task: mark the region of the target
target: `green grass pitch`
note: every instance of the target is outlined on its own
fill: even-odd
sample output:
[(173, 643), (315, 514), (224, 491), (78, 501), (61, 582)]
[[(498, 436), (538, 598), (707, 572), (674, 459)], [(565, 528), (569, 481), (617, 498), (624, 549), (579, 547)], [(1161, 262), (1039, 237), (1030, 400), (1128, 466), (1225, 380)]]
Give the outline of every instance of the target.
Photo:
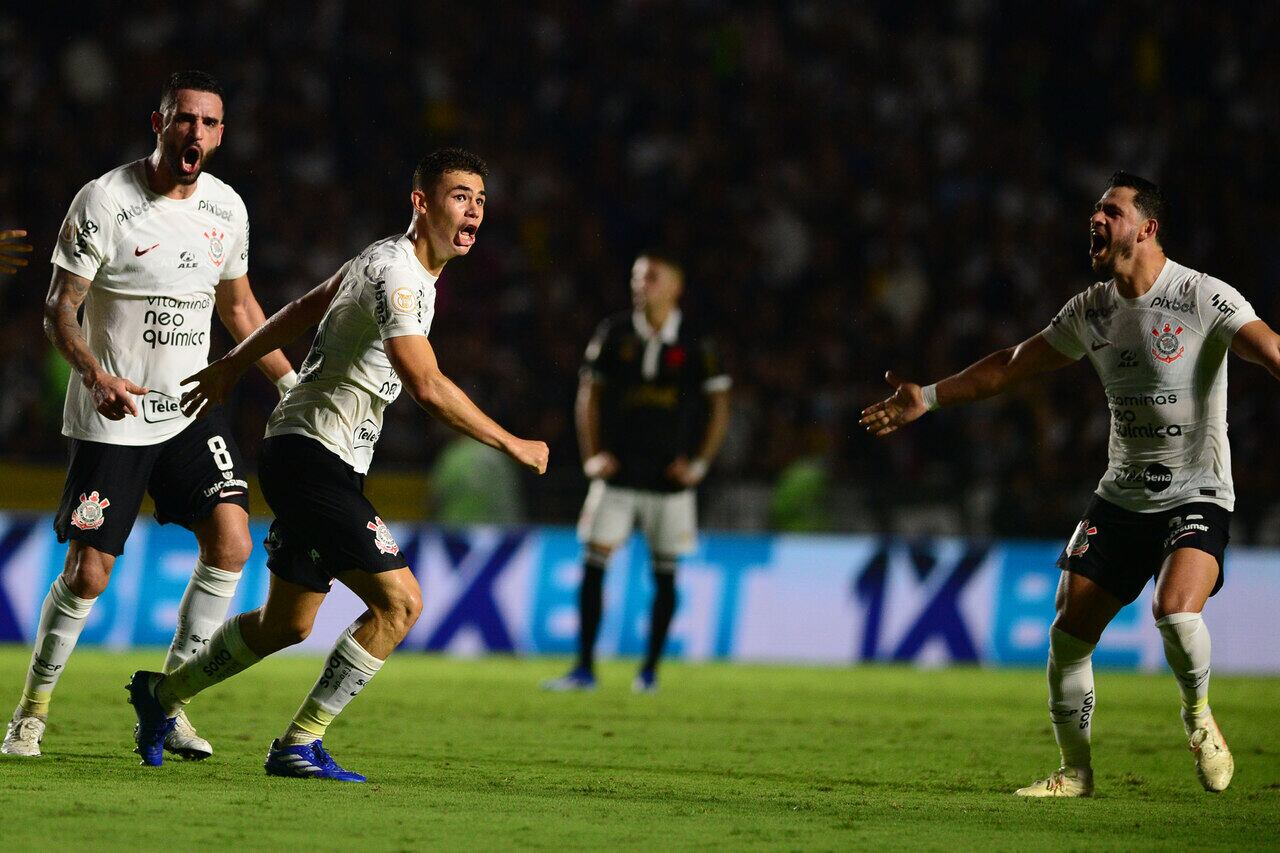
[[(1173, 679), (1100, 671), (1094, 745), (1098, 796), (1090, 801), (1023, 801), (1009, 793), (1056, 766), (1041, 672), (863, 667), (836, 669), (723, 665), (668, 665), (658, 695), (630, 694), (631, 662), (605, 663), (595, 694), (544, 694), (536, 685), (564, 669), (563, 660), (486, 658), (478, 661), (398, 654), (331, 729), (326, 741), (342, 763), (371, 777), (366, 786), (267, 778), (261, 766), (267, 744), (284, 726), (317, 673), (317, 658), (278, 656), (196, 699), (189, 713), (217, 751), (206, 763), (168, 762), (160, 769), (139, 768), (131, 751), (132, 714), (122, 687), (132, 669), (158, 665), (163, 652), (116, 654), (87, 649), (76, 653), (57, 691), (42, 759), (0, 758), (0, 849), (160, 849), (375, 850), (620, 848), (1036, 850), (1259, 849), (1280, 847), (1280, 679), (1215, 676), (1211, 698), (1238, 763), (1230, 790), (1213, 796), (1201, 791), (1181, 737)], [(0, 682), (16, 700), (29, 650), (0, 646)]]

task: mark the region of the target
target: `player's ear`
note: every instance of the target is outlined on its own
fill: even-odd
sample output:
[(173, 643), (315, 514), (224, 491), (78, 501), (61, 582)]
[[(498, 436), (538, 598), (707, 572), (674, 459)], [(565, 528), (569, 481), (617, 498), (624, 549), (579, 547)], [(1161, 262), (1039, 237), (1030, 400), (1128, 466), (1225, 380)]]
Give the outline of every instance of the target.
[(151, 126), (154, 133), (159, 134), (162, 132), (164, 124), (164, 118), (163, 114), (157, 111), (153, 111), (151, 115)]
[(1159, 230), (1159, 221), (1153, 218), (1148, 218), (1143, 223), (1140, 229), (1139, 237), (1143, 240), (1156, 238)]
[(411, 204), (416, 214), (425, 216), (427, 213), (427, 200), (426, 193), (418, 188), (411, 191)]

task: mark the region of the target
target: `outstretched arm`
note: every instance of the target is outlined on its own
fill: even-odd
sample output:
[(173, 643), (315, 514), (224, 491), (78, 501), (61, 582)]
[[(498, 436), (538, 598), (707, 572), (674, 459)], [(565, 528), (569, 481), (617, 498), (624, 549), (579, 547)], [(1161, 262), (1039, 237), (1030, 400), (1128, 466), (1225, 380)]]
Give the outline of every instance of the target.
[(1265, 321), (1255, 320), (1241, 327), (1232, 338), (1231, 349), (1237, 355), (1246, 360), (1265, 367), (1276, 379), (1280, 380), (1280, 335), (1271, 329)]
[[(237, 278), (220, 282), (216, 291), (216, 306), (220, 319), (237, 343), (244, 340), (265, 323), (266, 317), (251, 288), (248, 277), (244, 275)], [(268, 353), (257, 362), (259, 368), (266, 377), (274, 383), (294, 372), (286, 356), (277, 349)]]
[(880, 438), (915, 420), (934, 408), (961, 404), (987, 398), (1003, 392), (1012, 384), (1035, 375), (1068, 366), (1075, 361), (1053, 347), (1040, 333), (1017, 345), (991, 354), (961, 371), (927, 388), (902, 380), (890, 370), (885, 378), (895, 389), (895, 393), (885, 400), (863, 410), (860, 422), (868, 432)]
[(305, 332), (319, 323), (336, 294), (347, 269), (346, 264), (335, 275), (303, 296), (287, 305), (260, 325), (224, 356), (197, 373), (183, 380), (182, 385), (196, 383), (194, 387), (183, 393), (180, 400), (183, 414), (199, 416), (206, 413), (212, 406), (221, 404), (238, 379), (250, 365), (295, 340)]
[(550, 451), (544, 442), (516, 438), (485, 414), (462, 390), (440, 371), (433, 349), (425, 335), (404, 335), (385, 339), (384, 346), (388, 358), (407, 391), (424, 410), (451, 428), (506, 453), (518, 462), (541, 474), (545, 472)]
[(78, 317), (78, 309), (89, 293), (92, 282), (55, 264), (53, 276), (44, 309), (44, 328), (46, 335), (80, 377), (83, 384), (90, 392), (97, 411), (110, 420), (122, 420), (126, 415), (136, 416), (139, 410), (131, 397), (148, 393), (148, 389), (139, 386), (126, 378), (113, 375), (104, 370), (84, 339)]

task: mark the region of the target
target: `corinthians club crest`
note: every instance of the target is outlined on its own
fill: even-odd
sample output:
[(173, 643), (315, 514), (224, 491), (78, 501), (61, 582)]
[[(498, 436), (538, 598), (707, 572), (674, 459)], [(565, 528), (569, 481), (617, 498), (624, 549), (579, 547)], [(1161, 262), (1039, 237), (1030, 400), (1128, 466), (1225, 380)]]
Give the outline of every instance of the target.
[(71, 525), (83, 530), (96, 530), (104, 524), (104, 511), (110, 504), (109, 500), (100, 497), (98, 491), (92, 491), (87, 497), (83, 492), (80, 496), (81, 503), (73, 512), (71, 518)]
[(385, 522), (376, 515), (374, 521), (366, 523), (366, 527), (374, 533), (375, 545), (381, 554), (390, 554), (394, 555), (399, 553), (399, 548)]
[(1097, 534), (1097, 528), (1091, 525), (1087, 518), (1081, 521), (1074, 532), (1067, 546), (1067, 550), (1070, 557), (1079, 557), (1089, 550), (1089, 536)]
[(225, 232), (221, 232), (216, 229), (210, 229), (209, 231), (203, 232), (203, 236), (209, 240), (208, 257), (215, 267), (220, 267), (223, 263), (225, 250), (223, 242), (225, 238)]
[(1179, 336), (1184, 330), (1182, 326), (1165, 322), (1162, 327), (1158, 325), (1152, 328), (1151, 333), (1155, 339), (1151, 352), (1159, 360), (1165, 363), (1171, 363), (1184, 355), (1185, 347), (1181, 344)]

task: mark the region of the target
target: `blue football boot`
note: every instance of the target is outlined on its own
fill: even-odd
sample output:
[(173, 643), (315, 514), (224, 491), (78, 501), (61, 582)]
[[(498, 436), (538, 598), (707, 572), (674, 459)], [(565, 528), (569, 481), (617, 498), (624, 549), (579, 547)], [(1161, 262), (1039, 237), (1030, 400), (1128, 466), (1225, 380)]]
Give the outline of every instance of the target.
[(160, 672), (136, 671), (126, 686), (129, 696), (128, 702), (133, 705), (138, 722), (134, 731), (134, 738), (137, 745), (135, 750), (141, 757), (143, 766), (161, 766), (163, 762), (164, 743), (168, 734), (174, 729), (176, 718), (167, 716), (153, 692), (153, 681), (161, 677)]
[(309, 778), (362, 783), (366, 781), (366, 777), (358, 773), (345, 770), (339, 766), (324, 748), (319, 738), (309, 744), (284, 746), (276, 739), (272, 744), (264, 765), (267, 775), (295, 778)]
[(653, 670), (641, 670), (634, 679), (632, 687), (634, 693), (641, 694), (651, 694), (658, 692), (658, 686), (656, 674)]
[(564, 676), (554, 679), (547, 680), (542, 683), (542, 689), (553, 692), (564, 692), (593, 691), (596, 687), (596, 678), (590, 669), (582, 667), (577, 667)]

